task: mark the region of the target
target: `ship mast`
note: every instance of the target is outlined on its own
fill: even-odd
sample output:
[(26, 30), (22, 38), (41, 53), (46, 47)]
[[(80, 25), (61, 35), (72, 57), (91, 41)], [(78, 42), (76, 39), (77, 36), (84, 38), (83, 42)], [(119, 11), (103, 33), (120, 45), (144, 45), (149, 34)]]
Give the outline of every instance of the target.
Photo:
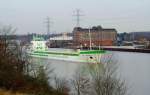
[(91, 49), (91, 35), (90, 31), (91, 33), (90, 28), (89, 26), (89, 37), (90, 41), (89, 46), (90, 44), (90, 51)]

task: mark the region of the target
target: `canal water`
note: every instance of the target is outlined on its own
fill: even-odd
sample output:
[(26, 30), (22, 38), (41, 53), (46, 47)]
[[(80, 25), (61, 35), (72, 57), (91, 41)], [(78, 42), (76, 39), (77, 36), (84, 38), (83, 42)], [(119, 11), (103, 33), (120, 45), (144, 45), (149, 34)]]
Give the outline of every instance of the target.
[[(150, 91), (150, 54), (140, 53), (122, 52), (118, 52), (115, 51), (111, 52), (113, 55), (114, 60), (115, 59), (118, 64), (118, 75), (124, 80), (125, 80), (128, 87), (129, 93), (132, 95), (149, 95)], [(57, 76), (62, 77), (63, 77), (69, 80), (74, 74), (77, 69), (85, 65), (80, 63), (67, 62), (63, 61), (59, 61), (47, 59), (46, 61), (47, 61), (50, 66), (50, 67), (54, 69), (54, 72)]]
[(138, 53), (122, 52), (114, 52), (114, 53), (118, 60), (119, 65), (120, 63), (118, 70), (119, 68), (120, 74), (125, 81), (126, 81), (128, 86), (129, 86), (129, 90), (131, 94), (132, 95), (149, 95), (150, 93), (150, 54)]

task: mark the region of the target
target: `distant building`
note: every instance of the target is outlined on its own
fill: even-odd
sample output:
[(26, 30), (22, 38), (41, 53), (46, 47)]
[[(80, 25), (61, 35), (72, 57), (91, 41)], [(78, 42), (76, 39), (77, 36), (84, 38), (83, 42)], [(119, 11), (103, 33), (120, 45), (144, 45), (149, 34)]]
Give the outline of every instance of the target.
[(67, 33), (62, 33), (61, 35), (50, 37), (49, 40), (72, 40), (72, 36), (67, 35)]
[(118, 37), (123, 41), (136, 41), (145, 40), (150, 41), (150, 31), (146, 31), (148, 32), (138, 32), (124, 33), (120, 33)]
[(69, 33), (60, 33), (62, 34), (53, 35), (49, 38), (49, 42), (47, 42), (47, 46), (50, 47), (55, 47), (59, 48), (62, 47), (60, 48), (68, 47), (72, 45), (72, 40), (73, 42), (72, 37), (73, 36)]
[(105, 28), (100, 27), (102, 26), (99, 26), (95, 27), (90, 28), (92, 29), (77, 27), (75, 27), (73, 31), (73, 40), (75, 45), (78, 46), (89, 47), (90, 45), (90, 43), (91, 41), (91, 45), (94, 47), (95, 46), (111, 46), (116, 44), (117, 38), (117, 33), (116, 29), (112, 28), (111, 29)]
[(150, 31), (148, 32), (149, 31), (145, 32), (131, 32), (130, 35), (130, 40), (135, 41), (145, 40), (150, 41)]
[(132, 45), (133, 46), (145, 48), (150, 48), (150, 31), (146, 31), (148, 32), (136, 32), (126, 33), (122, 33), (118, 34), (118, 39), (119, 37), (118, 44), (119, 45), (130, 45), (131, 46)]

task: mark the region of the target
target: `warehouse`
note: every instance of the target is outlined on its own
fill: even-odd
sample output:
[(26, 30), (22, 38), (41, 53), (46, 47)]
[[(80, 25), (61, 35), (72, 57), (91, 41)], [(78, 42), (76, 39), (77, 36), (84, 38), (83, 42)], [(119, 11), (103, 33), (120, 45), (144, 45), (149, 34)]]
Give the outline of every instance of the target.
[(73, 31), (73, 37), (74, 45), (77, 46), (90, 47), (88, 46), (92, 45), (92, 47), (101, 46), (111, 46), (116, 44), (117, 40), (117, 33), (116, 29), (112, 28), (111, 29), (109, 28), (105, 28), (107, 29), (100, 27), (102, 26), (96, 26), (98, 27), (87, 28), (75, 27)]

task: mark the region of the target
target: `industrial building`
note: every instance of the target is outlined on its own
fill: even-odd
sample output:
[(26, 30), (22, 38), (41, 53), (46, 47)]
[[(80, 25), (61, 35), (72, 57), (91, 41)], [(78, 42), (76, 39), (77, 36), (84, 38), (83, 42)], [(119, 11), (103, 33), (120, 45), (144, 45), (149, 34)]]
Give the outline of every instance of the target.
[(76, 46), (89, 47), (91, 45), (92, 47), (101, 46), (111, 46), (116, 44), (117, 40), (117, 33), (116, 29), (112, 28), (103, 28), (100, 26), (96, 26), (98, 27), (87, 28), (75, 27), (73, 31), (73, 37), (74, 45)]
[(66, 48), (67, 46), (67, 48), (72, 46), (73, 41), (71, 33), (60, 33), (62, 34), (53, 35), (50, 37), (48, 43), (47, 41), (47, 46), (52, 48), (53, 47), (58, 48), (62, 47), (60, 48)]

